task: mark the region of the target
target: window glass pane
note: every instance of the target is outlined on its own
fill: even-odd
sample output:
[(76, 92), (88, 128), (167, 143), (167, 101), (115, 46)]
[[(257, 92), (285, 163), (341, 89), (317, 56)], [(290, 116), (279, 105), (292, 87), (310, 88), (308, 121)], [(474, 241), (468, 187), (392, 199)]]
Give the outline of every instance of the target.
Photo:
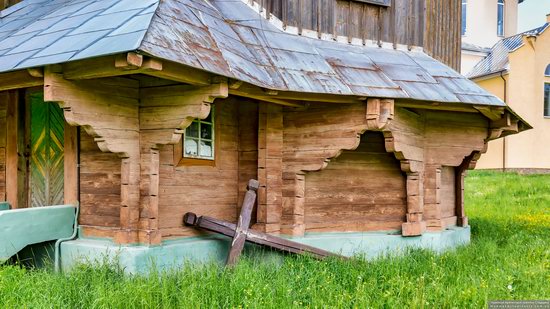
[(198, 154), (198, 140), (193, 139), (186, 136), (184, 143), (184, 156), (188, 157), (191, 156), (197, 156)]
[(201, 139), (206, 139), (211, 140), (212, 138), (212, 125), (203, 123), (202, 122), (200, 127), (201, 129)]
[(504, 35), (504, 4), (502, 0), (499, 0), (497, 6), (497, 35), (502, 36)]
[(544, 116), (546, 117), (550, 117), (550, 84), (546, 83), (544, 87)]
[(199, 148), (200, 152), (200, 157), (210, 158), (214, 157), (213, 156), (212, 142), (208, 141), (201, 141), (200, 144)]
[(545, 71), (545, 75), (547, 76), (550, 76), (550, 64), (546, 67)]
[(461, 34), (464, 35), (466, 34), (466, 28), (467, 10), (467, 0), (462, 0), (462, 22), (462, 29)]
[(188, 128), (187, 128), (185, 133), (186, 137), (191, 137), (198, 138), (199, 136), (199, 123), (195, 121), (194, 120)]

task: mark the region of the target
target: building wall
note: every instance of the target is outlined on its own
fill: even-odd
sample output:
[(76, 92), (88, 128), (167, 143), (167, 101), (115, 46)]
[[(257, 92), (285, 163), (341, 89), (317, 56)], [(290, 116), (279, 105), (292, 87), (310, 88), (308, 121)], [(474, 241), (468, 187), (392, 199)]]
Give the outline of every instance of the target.
[[(492, 47), (498, 40), (502, 38), (497, 35), (497, 0), (468, 0), (467, 9), (467, 21), (466, 34), (462, 36), (462, 41), (468, 43), (483, 47)], [(518, 0), (505, 0), (504, 33), (504, 37), (515, 35), (517, 33), (518, 15)]]
[[(550, 54), (546, 52), (550, 49), (550, 31), (546, 31), (535, 39), (534, 46), (527, 42), (517, 50), (509, 54), (510, 66), (507, 87), (507, 104), (534, 128), (518, 135), (507, 136), (503, 139), (490, 142), (487, 153), (483, 155), (477, 168), (543, 169), (550, 169), (550, 148), (546, 142), (550, 133), (550, 119), (543, 117), (544, 83), (550, 82), (550, 78), (544, 76), (544, 70), (550, 62)], [(496, 95), (502, 98), (502, 81), (499, 76), (488, 80), (478, 81), (479, 85)]]
[[(494, 140), (489, 142), (487, 152), (481, 156), (476, 167), (478, 169), (499, 169), (503, 168), (504, 152), (504, 139), (509, 139), (512, 137), (505, 137), (500, 139)], [(482, 80), (476, 82), (477, 84), (502, 100), (504, 100), (504, 80), (499, 76), (498, 76)], [(503, 76), (508, 86), (509, 75), (504, 75)], [(520, 135), (524, 136), (525, 132)]]
[(353, 151), (346, 151), (331, 162), (323, 171), (306, 174), (305, 213), (306, 232), (342, 231), (348, 232), (358, 231), (399, 230), (405, 220), (407, 195), (406, 190), (406, 179), (401, 171), (399, 162), (392, 153), (386, 153), (383, 134), (376, 132), (368, 132), (362, 135), (359, 147)]
[(506, 164), (507, 168), (550, 168), (550, 148), (546, 142), (550, 134), (550, 119), (543, 117), (544, 82), (550, 82), (550, 78), (544, 76), (544, 70), (550, 63), (550, 30), (537, 37), (533, 45), (528, 43), (509, 55), (510, 63), (510, 80), (508, 92), (508, 104), (529, 123), (533, 126), (533, 130), (526, 131), (520, 135), (507, 137), (506, 142), (507, 159)]
[(80, 199), (81, 209), (79, 219), (79, 223), (82, 228), (84, 235), (97, 237), (102, 236), (112, 237), (113, 233), (112, 229), (120, 227), (121, 183), (121, 168), (120, 159), (118, 155), (101, 151), (92, 137), (83, 130), (80, 130)]
[[(471, 44), (486, 48), (490, 48), (502, 38), (497, 35), (497, 0), (468, 0), (467, 9), (466, 34), (461, 36), (462, 42)], [(518, 16), (518, 0), (505, 0), (504, 33), (504, 37), (508, 37), (517, 34)], [(462, 49), (461, 54), (461, 63), (460, 72), (465, 75), (481, 60), (486, 56), (486, 54)]]
[[(249, 178), (256, 178), (257, 166), (253, 161), (257, 161), (257, 147), (253, 140), (256, 135), (252, 132), (257, 132), (257, 124), (253, 119), (257, 118), (257, 111), (254, 105), (248, 102), (246, 106), (242, 106), (236, 99), (216, 100), (214, 106), (215, 111), (216, 135), (215, 166), (182, 165), (178, 166), (179, 159), (175, 148), (180, 145), (166, 145), (160, 151), (159, 225), (163, 239), (181, 236), (195, 236), (203, 234), (195, 229), (183, 227), (183, 217), (186, 212), (193, 212), (199, 215), (204, 215), (231, 222), (235, 222), (239, 211), (238, 206)], [(238, 142), (242, 136), (243, 142)], [(242, 124), (241, 130), (238, 124)]]

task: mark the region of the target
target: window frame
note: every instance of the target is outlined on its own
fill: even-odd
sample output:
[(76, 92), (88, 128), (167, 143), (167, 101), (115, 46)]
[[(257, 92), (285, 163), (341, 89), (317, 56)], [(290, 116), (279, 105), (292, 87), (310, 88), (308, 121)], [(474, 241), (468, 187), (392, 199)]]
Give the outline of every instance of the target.
[(549, 119), (550, 117), (550, 82), (544, 82), (544, 86), (543, 103), (543, 117)]
[(505, 6), (505, 1), (503, 0), (497, 0), (497, 36), (500, 37), (504, 37), (505, 35), (505, 11), (506, 13)]
[[(178, 142), (174, 148), (174, 162), (176, 163), (176, 167), (187, 166), (210, 166), (215, 167), (217, 162), (218, 154), (219, 137), (216, 133), (218, 130), (218, 114), (217, 109), (215, 104), (212, 104), (210, 112), (211, 117), (212, 133), (212, 140), (208, 140), (212, 142), (212, 158), (200, 157), (185, 157), (185, 132), (187, 128), (184, 131), (180, 142)], [(197, 121), (202, 122), (209, 123), (199, 119), (194, 119), (193, 122)], [(200, 142), (200, 126), (199, 129), (199, 137), (198, 141)]]

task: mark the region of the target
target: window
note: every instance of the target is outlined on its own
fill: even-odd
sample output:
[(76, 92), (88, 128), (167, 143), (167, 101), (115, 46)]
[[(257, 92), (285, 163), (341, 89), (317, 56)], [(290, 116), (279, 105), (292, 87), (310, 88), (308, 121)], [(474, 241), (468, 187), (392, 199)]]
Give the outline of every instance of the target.
[(187, 158), (209, 160), (214, 160), (214, 108), (212, 107), (210, 114), (204, 120), (196, 119), (191, 124), (185, 131), (183, 142), (183, 157)]
[(497, 7), (497, 35), (500, 36), (504, 36), (504, 0), (498, 0)]
[(550, 77), (550, 64), (546, 67), (545, 72), (545, 76)]
[(466, 34), (467, 16), (467, 0), (462, 0), (462, 20), (462, 27), (461, 34), (464, 35)]
[(545, 83), (544, 88), (544, 117), (550, 117), (550, 83)]

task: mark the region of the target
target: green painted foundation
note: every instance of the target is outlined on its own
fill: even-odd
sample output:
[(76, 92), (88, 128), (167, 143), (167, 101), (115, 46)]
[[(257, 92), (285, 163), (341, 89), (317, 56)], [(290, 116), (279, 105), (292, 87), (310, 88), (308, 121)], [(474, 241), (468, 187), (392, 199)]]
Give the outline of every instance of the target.
[(71, 205), (63, 205), (61, 206), (54, 206), (31, 208), (7, 210), (0, 211), (0, 263), (4, 262), (29, 245), (36, 244), (68, 237), (72, 235), (76, 208)]
[[(61, 265), (64, 270), (69, 270), (78, 263), (94, 261), (107, 261), (119, 263), (128, 273), (146, 273), (152, 266), (159, 270), (163, 270), (180, 267), (186, 263), (206, 263), (213, 262), (224, 263), (228, 252), (230, 243), (229, 238), (221, 236), (211, 236), (188, 238), (166, 241), (158, 246), (119, 246), (108, 240), (80, 238), (76, 240), (61, 243)], [(403, 254), (410, 248), (425, 248), (440, 252), (470, 243), (470, 227), (455, 227), (436, 233), (426, 233), (422, 236), (412, 237), (403, 237), (399, 235), (379, 232), (367, 233), (311, 233), (299, 238), (291, 238), (292, 240), (348, 256), (357, 255), (363, 256), (369, 260), (385, 254)], [(280, 255), (267, 251), (267, 258), (276, 258)], [(255, 250), (256, 246), (248, 246), (244, 249), (249, 253)]]

